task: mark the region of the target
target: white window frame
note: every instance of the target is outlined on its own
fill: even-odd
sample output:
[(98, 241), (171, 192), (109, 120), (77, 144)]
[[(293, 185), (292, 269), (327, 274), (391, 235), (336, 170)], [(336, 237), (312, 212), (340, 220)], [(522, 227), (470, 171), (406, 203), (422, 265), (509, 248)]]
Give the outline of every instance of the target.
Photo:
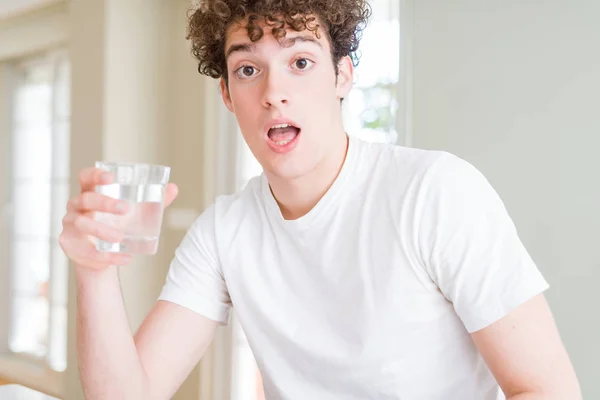
[[(19, 83), (15, 68), (42, 63), (48, 64), (52, 71), (53, 84), (57, 84), (56, 73), (60, 63), (68, 62), (66, 52), (62, 50), (52, 50), (33, 57), (28, 57), (24, 62), (10, 62), (3, 65), (3, 103), (5, 107), (2, 114), (7, 113), (7, 118), (2, 130), (6, 145), (4, 159), (6, 163), (5, 173), (2, 180), (4, 185), (4, 200), (2, 204), (3, 256), (0, 262), (0, 274), (7, 279), (2, 279), (2, 292), (5, 293), (0, 304), (0, 339), (0, 375), (18, 383), (52, 394), (57, 395), (62, 392), (65, 372), (53, 370), (47, 362), (47, 357), (41, 358), (26, 354), (13, 354), (8, 347), (8, 340), (11, 327), (10, 310), (14, 299), (11, 283), (11, 245), (13, 241), (13, 215), (14, 208), (11, 203), (12, 179), (12, 154), (11, 156), (13, 129), (11, 122), (14, 108), (13, 103), (14, 95)], [(51, 294), (58, 287), (68, 288), (68, 282), (56, 282), (56, 276), (51, 268), (48, 287)], [(53, 320), (50, 311), (48, 324), (49, 347), (51, 341)], [(52, 135), (54, 136), (56, 110), (52, 109)], [(51, 218), (51, 231), (56, 231), (56, 218)], [(50, 246), (48, 258), (53, 259), (53, 247)], [(54, 193), (51, 189), (51, 202), (54, 202)], [(53, 92), (53, 107), (57, 107), (54, 101), (56, 97)], [(68, 299), (68, 293), (64, 293), (64, 297)], [(55, 207), (51, 207), (51, 212), (55, 211)], [(52, 304), (50, 299), (50, 310)]]
[(9, 191), (11, 177), (10, 158), (11, 145), (10, 138), (10, 124), (12, 112), (9, 108), (9, 100), (13, 92), (11, 73), (7, 64), (17, 59), (66, 46), (68, 41), (68, 9), (66, 0), (41, 0), (35, 5), (6, 14), (0, 15), (0, 67), (2, 79), (0, 81), (0, 167), (0, 228), (0, 344), (0, 375), (10, 380), (58, 397), (63, 395), (65, 372), (58, 372), (42, 367), (32, 359), (7, 354), (8, 342), (9, 303), (10, 295), (6, 285), (10, 282), (9, 275), (10, 218)]

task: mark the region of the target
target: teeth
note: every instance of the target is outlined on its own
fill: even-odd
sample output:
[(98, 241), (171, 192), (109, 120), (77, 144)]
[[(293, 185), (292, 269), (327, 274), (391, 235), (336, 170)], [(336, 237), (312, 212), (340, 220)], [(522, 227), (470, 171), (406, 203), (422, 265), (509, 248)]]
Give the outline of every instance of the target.
[[(273, 125), (270, 129), (270, 130), (277, 129), (283, 129), (288, 128), (290, 127), (295, 128), (294, 126), (287, 123), (281, 123), (283, 124), (279, 124)], [(283, 146), (286, 145), (291, 142), (294, 138), (289, 138), (291, 139), (276, 141), (274, 139), (273, 143), (279, 146)]]

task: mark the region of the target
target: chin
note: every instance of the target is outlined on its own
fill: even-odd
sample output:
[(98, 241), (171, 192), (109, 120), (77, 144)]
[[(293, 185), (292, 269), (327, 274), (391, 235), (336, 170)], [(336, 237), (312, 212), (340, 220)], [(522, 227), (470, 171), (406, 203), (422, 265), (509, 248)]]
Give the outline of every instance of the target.
[(278, 178), (287, 180), (299, 178), (311, 172), (317, 163), (298, 154), (297, 157), (290, 157), (284, 160), (280, 159), (271, 164), (269, 168), (265, 170), (268, 174)]
[(318, 165), (319, 161), (318, 154), (321, 153), (318, 148), (306, 148), (307, 142), (303, 141), (304, 138), (300, 133), (295, 139), (282, 146), (283, 148), (274, 149), (273, 143), (266, 143), (266, 145), (262, 150), (262, 157), (261, 164), (267, 176), (286, 180), (298, 178), (311, 172)]

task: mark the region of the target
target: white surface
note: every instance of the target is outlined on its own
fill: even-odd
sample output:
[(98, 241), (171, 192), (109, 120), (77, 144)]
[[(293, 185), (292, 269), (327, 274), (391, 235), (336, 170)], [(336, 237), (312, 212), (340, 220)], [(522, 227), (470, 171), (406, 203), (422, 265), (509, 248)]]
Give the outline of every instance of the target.
[(19, 385), (12, 385), (8, 385), (0, 386), (0, 399), (3, 400), (58, 400), (58, 399)]
[(445, 149), (463, 156), (483, 171), (504, 199), (526, 245), (552, 287), (547, 294), (561, 333), (580, 379), (584, 399), (600, 399), (599, 359), (600, 317), (599, 307), (600, 253), (597, 249), (600, 225), (600, 186), (598, 175), (600, 168), (600, 119), (598, 115), (600, 100), (600, 30), (600, 2), (596, 0), (550, 1), (453, 1), (420, 0), (415, 2), (413, 58), (414, 84), (414, 146)]

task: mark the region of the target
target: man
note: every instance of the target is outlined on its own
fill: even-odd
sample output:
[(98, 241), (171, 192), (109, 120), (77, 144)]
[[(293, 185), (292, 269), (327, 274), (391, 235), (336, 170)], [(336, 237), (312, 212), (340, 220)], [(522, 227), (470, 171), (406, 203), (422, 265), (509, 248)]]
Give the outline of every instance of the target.
[[(78, 345), (83, 388), (90, 399), (166, 399), (173, 394), (207, 348), (219, 324), (227, 323), (230, 307), (235, 307), (261, 370), (268, 399), (580, 399), (577, 380), (542, 293), (548, 286), (523, 246), (501, 200), (482, 175), (470, 164), (448, 153), (368, 143), (347, 136), (342, 125), (341, 102), (352, 88), (353, 56), (369, 12), (364, 0), (274, 0), (270, 1), (212, 0), (203, 2), (190, 19), (190, 36), (200, 72), (220, 79), (223, 101), (237, 119), (245, 140), (265, 171), (241, 192), (219, 198), (195, 222), (177, 250), (160, 298), (134, 337), (129, 332), (115, 267), (129, 262), (129, 255), (96, 253), (88, 236), (119, 242), (123, 234), (92, 219), (91, 211), (125, 212), (127, 206), (93, 192), (94, 186), (112, 179), (91, 168), (81, 173), (82, 194), (70, 200), (60, 244), (77, 266), (79, 318)], [(177, 195), (174, 184), (168, 187), (167, 204)]]

